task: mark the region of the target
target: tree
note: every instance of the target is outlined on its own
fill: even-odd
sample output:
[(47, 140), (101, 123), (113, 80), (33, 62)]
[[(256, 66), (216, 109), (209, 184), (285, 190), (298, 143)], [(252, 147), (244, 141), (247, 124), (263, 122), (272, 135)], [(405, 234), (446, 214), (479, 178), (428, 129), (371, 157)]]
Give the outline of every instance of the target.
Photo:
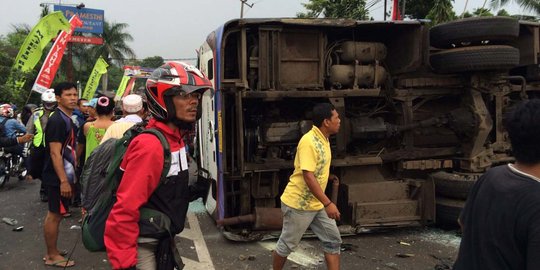
[(496, 16), (510, 16), (510, 15), (505, 9), (501, 9), (497, 12)]
[(472, 12), (473, 16), (482, 17), (490, 16), (494, 16), (490, 11), (490, 9), (482, 8), (477, 8)]
[(430, 19), (432, 24), (434, 25), (445, 22), (453, 20), (457, 17), (453, 9), (452, 5), (451, 0), (435, 0), (435, 4), (429, 12), (427, 16), (428, 19)]
[(309, 0), (309, 3), (301, 3), (308, 11), (304, 13), (297, 13), (297, 17), (302, 18), (317, 18), (322, 15), (326, 18), (341, 18), (361, 20), (365, 20), (369, 19), (369, 13), (366, 7), (366, 0), (343, 0), (339, 1), (331, 0)]
[(164, 59), (160, 56), (155, 56), (151, 57), (148, 57), (143, 59), (140, 63), (140, 65), (141, 67), (156, 68), (164, 64)]
[[(128, 41), (133, 41), (133, 37), (124, 30), (129, 26), (125, 23), (110, 23), (104, 20), (102, 39), (103, 37), (103, 45), (92, 47), (92, 55), (94, 55), (94, 59), (98, 59), (99, 56), (103, 57), (106, 62), (110, 65), (114, 63), (122, 65), (127, 58), (135, 58), (135, 53), (127, 44)], [(102, 86), (104, 90), (108, 90), (108, 75), (104, 74), (102, 77)]]
[[(406, 4), (405, 10), (407, 14), (412, 16), (412, 18), (417, 18), (421, 19), (426, 18), (427, 15), (434, 5), (436, 0), (430, 0), (414, 1), (408, 0)], [(400, 6), (402, 5), (401, 3)]]
[(131, 58), (135, 58), (135, 54), (133, 50), (127, 44), (128, 41), (133, 41), (133, 37), (129, 33), (125, 31), (129, 24), (123, 23), (110, 23), (104, 20), (102, 39), (103, 37), (103, 44), (99, 46), (95, 46), (92, 48), (92, 52), (96, 60), (100, 55), (105, 59), (107, 63), (111, 64), (113, 61), (122, 66), (125, 60)]
[[(540, 14), (540, 1), (536, 0), (511, 0), (515, 3), (526, 10), (533, 11), (538, 14)], [(490, 0), (491, 4), (492, 7), (496, 9), (507, 4), (511, 1), (509, 0)]]

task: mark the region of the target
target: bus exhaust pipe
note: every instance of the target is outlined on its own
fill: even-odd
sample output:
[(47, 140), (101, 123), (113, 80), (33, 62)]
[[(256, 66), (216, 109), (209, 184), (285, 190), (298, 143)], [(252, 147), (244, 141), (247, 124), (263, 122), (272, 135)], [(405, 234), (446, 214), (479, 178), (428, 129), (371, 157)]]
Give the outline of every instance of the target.
[(253, 224), (253, 230), (280, 230), (282, 227), (283, 218), (282, 217), (282, 213), (280, 208), (263, 208), (255, 207), (255, 210), (253, 214), (244, 215), (217, 220), (217, 226), (227, 226), (240, 224), (249, 223)]

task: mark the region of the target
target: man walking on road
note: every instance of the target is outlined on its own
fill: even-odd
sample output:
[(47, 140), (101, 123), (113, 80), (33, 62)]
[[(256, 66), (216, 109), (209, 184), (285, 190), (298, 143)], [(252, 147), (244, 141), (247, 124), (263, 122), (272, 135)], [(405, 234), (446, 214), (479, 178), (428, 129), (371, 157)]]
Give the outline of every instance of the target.
[(540, 100), (530, 100), (520, 104), (506, 117), (505, 124), (512, 146), (512, 151), (516, 161), (512, 164), (502, 165), (488, 170), (473, 186), (459, 220), (463, 232), (458, 257), (454, 266), (454, 270), (501, 269), (540, 269), (540, 143), (538, 139), (540, 135)]
[(281, 198), (281, 206), (283, 214), (283, 225), (282, 232), (273, 253), (273, 270), (282, 270), (289, 254), (298, 246), (305, 231), (309, 226), (322, 242), (327, 268), (331, 270), (339, 270), (341, 237), (335, 220), (339, 220), (340, 213), (335, 204), (325, 195), (324, 191), (330, 177), (331, 148), (328, 138), (339, 131), (340, 123), (339, 116), (333, 105), (325, 103), (315, 105), (313, 112), (313, 128), (302, 137), (298, 145), (294, 163), (295, 169)]
[(45, 257), (45, 264), (49, 266), (66, 267), (74, 266), (75, 262), (64, 258), (58, 249), (57, 244), (59, 230), (59, 226), (63, 214), (67, 213), (68, 209), (69, 201), (72, 195), (71, 185), (74, 181), (76, 164), (75, 163), (76, 135), (75, 126), (71, 118), (73, 110), (77, 107), (78, 92), (75, 85), (76, 84), (64, 82), (57, 85), (54, 90), (58, 106), (53, 114), (49, 118), (45, 131), (46, 152), (45, 159), (45, 164), (42, 175), (48, 197), (48, 204), (49, 210), (44, 222), (44, 234), (47, 250), (47, 254)]

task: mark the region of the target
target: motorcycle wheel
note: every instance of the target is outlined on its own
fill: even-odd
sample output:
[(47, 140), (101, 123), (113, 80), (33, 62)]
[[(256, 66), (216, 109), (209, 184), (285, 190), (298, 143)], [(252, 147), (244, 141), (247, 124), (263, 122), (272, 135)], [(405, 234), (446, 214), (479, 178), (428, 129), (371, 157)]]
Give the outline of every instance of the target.
[(6, 172), (6, 162), (4, 159), (0, 159), (0, 188), (3, 187), (8, 180), (9, 179), (9, 175)]

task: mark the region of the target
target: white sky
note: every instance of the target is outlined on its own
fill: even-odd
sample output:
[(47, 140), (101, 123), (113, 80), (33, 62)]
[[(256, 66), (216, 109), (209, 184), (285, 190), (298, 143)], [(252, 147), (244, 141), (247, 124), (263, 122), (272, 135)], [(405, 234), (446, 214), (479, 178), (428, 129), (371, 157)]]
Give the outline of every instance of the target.
[[(83, 2), (88, 8), (105, 10), (105, 19), (111, 22), (120, 22), (129, 24), (128, 32), (133, 36), (134, 40), (130, 45), (134, 50), (139, 59), (146, 57), (158, 55), (166, 59), (175, 58), (195, 57), (195, 51), (204, 40), (209, 33), (228, 20), (239, 18), (240, 14), (240, 0), (97, 0), (65, 1), (51, 0), (47, 1), (33, 0), (0, 0), (0, 35), (4, 35), (12, 30), (11, 25), (25, 23), (32, 26), (37, 23), (41, 10), (40, 3), (63, 4), (76, 4)], [(301, 4), (308, 0), (248, 0), (248, 3), (254, 3), (253, 8), (245, 7), (243, 16), (252, 18), (261, 17), (294, 17), (297, 12), (305, 11)], [(382, 19), (384, 0), (382, 0), (371, 9), (371, 16), (378, 20)], [(512, 14), (522, 14), (526, 13), (513, 3), (503, 7)], [(461, 14), (466, 0), (455, 0), (454, 9), (457, 14)], [(483, 5), (484, 0), (469, 0), (468, 11)], [(393, 1), (388, 0), (389, 10)], [(408, 0), (412, 1), (423, 1), (421, 0)]]

